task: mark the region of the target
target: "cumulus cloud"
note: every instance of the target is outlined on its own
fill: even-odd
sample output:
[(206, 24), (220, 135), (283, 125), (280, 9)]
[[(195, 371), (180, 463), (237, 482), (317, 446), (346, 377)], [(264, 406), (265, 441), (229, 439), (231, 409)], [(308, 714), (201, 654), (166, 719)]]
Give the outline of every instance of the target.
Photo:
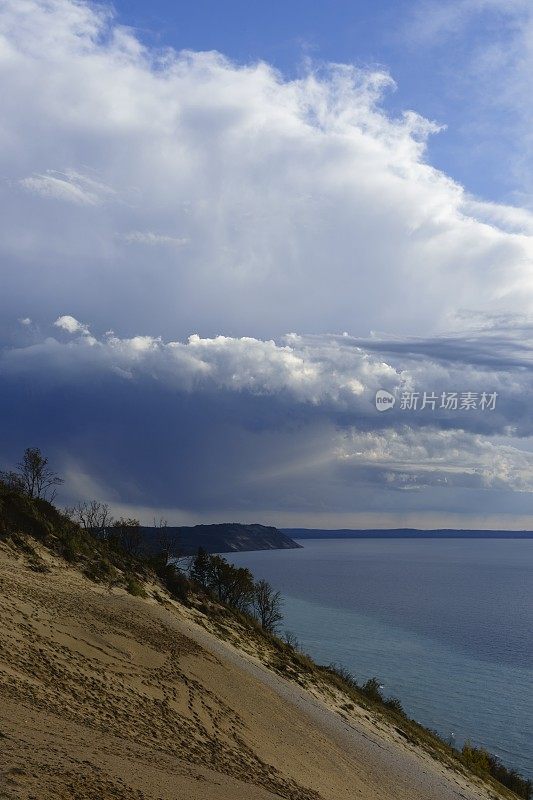
[[(102, 497), (122, 507), (162, 507), (190, 520), (229, 513), (288, 522), (293, 514), (331, 514), (330, 525), (341, 515), (353, 514), (352, 525), (364, 514), (391, 511), (424, 515), (430, 507), (467, 516), (503, 503), (502, 498), (514, 496), (516, 513), (533, 489), (533, 430), (530, 417), (532, 334), (527, 328), (502, 326), (500, 321), (472, 332), (467, 341), (454, 336), (412, 340), (358, 339), (347, 336), (286, 336), (277, 341), (245, 337), (190, 337), (184, 342), (144, 336), (121, 338), (111, 332), (99, 339), (88, 335), (88, 327), (65, 315), (58, 326), (72, 335), (67, 341), (48, 337), (23, 347), (5, 349), (0, 358), (0, 375), (4, 388), (0, 409), (5, 415), (16, 406), (18, 421), (6, 443), (10, 448), (24, 435), (51, 447), (64, 461), (74, 496), (80, 485), (104, 486)], [(495, 410), (430, 408), (409, 410), (399, 407), (402, 392), (497, 392)], [(377, 412), (374, 400), (379, 387), (392, 392), (399, 400), (393, 411)]]
[(501, 220), (513, 214), (474, 204), (462, 187), (426, 162), (426, 138), (442, 135), (436, 125), (409, 110), (395, 118), (385, 112), (382, 100), (394, 83), (387, 73), (339, 65), (310, 70), (300, 78), (287, 80), (264, 62), (237, 66), (219, 54), (148, 50), (106, 11), (84, 3), (7, 0), (0, 11), (0, 79), (4, 84), (1, 200), (3, 204), (1, 257), (8, 273), (1, 300), (4, 331), (24, 286), (26, 313), (41, 322), (68, 306), (103, 330), (115, 325), (132, 337), (139, 329), (171, 338), (199, 330), (205, 335), (281, 336), (285, 331), (346, 331), (361, 336), (371, 329), (424, 335), (446, 326), (447, 317), (457, 306), (485, 310), (532, 310), (531, 227)]
[(529, 210), (525, 208), (519, 208), (502, 204), (482, 202), (473, 198), (465, 202), (465, 209), (470, 215), (474, 216), (490, 225), (494, 225), (510, 233), (533, 235), (533, 213)]
[(406, 426), (398, 429), (391, 428), (380, 432), (353, 432), (339, 451), (339, 457), (352, 478), (386, 486), (390, 489), (419, 492), (431, 487), (453, 490), (459, 487), (467, 489), (508, 490), (531, 493), (533, 489), (533, 453), (511, 443), (494, 442), (480, 435), (460, 429), (452, 430), (440, 430), (436, 428), (420, 429)]
[[(347, 336), (289, 334), (278, 341), (244, 337), (203, 338), (194, 333), (185, 341), (164, 341), (161, 337), (141, 336), (122, 338), (110, 331), (99, 340), (91, 335), (87, 325), (66, 314), (53, 324), (76, 337), (65, 343), (50, 337), (23, 347), (6, 349), (0, 358), (0, 373), (6, 378), (32, 374), (36, 383), (55, 387), (59, 374), (74, 384), (93, 381), (95, 372), (102, 376), (118, 376), (127, 383), (155, 381), (163, 391), (215, 395), (221, 391), (236, 395), (269, 397), (307, 416), (329, 417), (340, 427), (354, 426), (381, 429), (394, 424), (415, 429), (429, 427), (525, 437), (533, 434), (529, 410), (530, 371), (533, 364), (533, 330), (522, 328), (477, 330), (467, 338), (455, 335), (421, 339), (358, 339)], [(375, 394), (381, 388), (395, 395), (397, 405), (385, 414), (376, 412)], [(416, 394), (419, 400), (414, 408), (402, 403), (402, 395)], [(445, 404), (442, 393), (458, 395), (455, 403)], [(483, 394), (495, 397), (492, 403), (480, 402)], [(472, 395), (476, 403), (465, 403), (463, 395)]]
[[(71, 0), (4, 0), (0, 10), (0, 81), (2, 89), (0, 257), (5, 271), (0, 301), (1, 375), (0, 411), (11, 423), (0, 453), (6, 465), (16, 460), (22, 445), (42, 445), (64, 468), (71, 494), (88, 485), (122, 506), (171, 508), (190, 519), (203, 513), (282, 522), (301, 515), (385, 514), (525, 511), (530, 490), (530, 394), (533, 228), (528, 210), (481, 201), (427, 162), (428, 137), (445, 135), (440, 126), (410, 110), (393, 117), (384, 108), (394, 82), (387, 72), (332, 64), (289, 80), (265, 63), (234, 64), (221, 54), (149, 50), (104, 7)], [(497, 392), (499, 401), (494, 412), (410, 411), (401, 409), (402, 392)], [(394, 410), (379, 414), (373, 398), (380, 387), (397, 397)], [(15, 322), (21, 316), (35, 321), (25, 332)], [(13, 327), (28, 339), (13, 347)], [(54, 337), (39, 334), (56, 318)]]
[(71, 315), (60, 316), (54, 323), (54, 326), (59, 328), (71, 334), (79, 333), (85, 335), (89, 335), (89, 330), (87, 325), (81, 323)]

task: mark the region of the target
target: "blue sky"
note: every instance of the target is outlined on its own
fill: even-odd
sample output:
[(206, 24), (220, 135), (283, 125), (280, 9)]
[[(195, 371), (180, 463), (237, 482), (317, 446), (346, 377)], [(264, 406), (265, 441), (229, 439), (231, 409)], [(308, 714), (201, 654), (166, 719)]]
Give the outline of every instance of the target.
[[(532, 73), (533, 65), (533, 6), (525, 0), (422, 0), (408, 3), (142, 4), (107, 5), (73, 0), (5, 0), (0, 6), (0, 88), (3, 96), (0, 136), (0, 420), (0, 469), (13, 466), (26, 446), (41, 446), (63, 477), (62, 503), (92, 498), (110, 503), (114, 512), (184, 524), (232, 519), (290, 526), (533, 527), (533, 430), (531, 423), (533, 344)], [(475, 397), (477, 405), (404, 408), (405, 395), (449, 397)], [(381, 414), (374, 402), (379, 389), (395, 398), (395, 406)], [(487, 411), (481, 397), (497, 394), (497, 404)]]
[[(516, 147), (513, 110), (497, 101), (502, 92), (491, 68), (480, 74), (472, 63), (479, 52), (487, 52), (497, 44), (512, 51), (526, 4), (469, 2), (472, 13), (458, 25), (446, 25), (446, 10), (457, 8), (461, 2), (418, 3), (413, 0), (334, 0), (259, 2), (200, 0), (194, 3), (175, 3), (158, 0), (148, 3), (137, 0), (114, 3), (120, 20), (134, 27), (141, 39), (152, 45), (197, 50), (218, 50), (242, 65), (261, 59), (273, 64), (287, 76), (299, 74), (306, 59), (384, 68), (389, 71), (397, 86), (385, 96), (385, 106), (395, 114), (409, 108), (447, 127), (428, 142), (429, 161), (481, 197), (509, 203), (522, 190), (521, 177), (513, 173), (505, 162), (511, 146)], [(429, 33), (435, 17), (442, 18), (443, 31)]]

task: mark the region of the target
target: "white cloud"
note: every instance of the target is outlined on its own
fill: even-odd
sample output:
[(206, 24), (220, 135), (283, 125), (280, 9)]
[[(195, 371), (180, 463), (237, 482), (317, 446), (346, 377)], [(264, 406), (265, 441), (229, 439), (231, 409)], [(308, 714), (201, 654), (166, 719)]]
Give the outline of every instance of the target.
[(0, 369), (7, 374), (15, 374), (33, 364), (36, 380), (52, 378), (55, 364), (76, 383), (86, 372), (90, 379), (94, 370), (142, 381), (148, 374), (172, 391), (210, 391), (222, 389), (237, 393), (246, 392), (257, 395), (287, 395), (294, 402), (307, 403), (318, 407), (322, 405), (348, 409), (366, 394), (364, 401), (366, 405), (379, 384), (389, 384), (398, 378), (397, 372), (379, 359), (357, 348), (340, 349), (334, 339), (308, 343), (300, 337), (290, 336), (287, 344), (260, 340), (250, 337), (236, 338), (219, 336), (211, 339), (193, 335), (185, 342), (165, 342), (160, 338), (141, 336), (123, 339), (110, 332), (99, 341), (90, 335), (89, 327), (67, 314), (57, 319), (53, 325), (71, 334), (82, 335), (64, 345), (51, 337), (25, 348), (6, 351)]
[[(533, 246), (529, 225), (515, 224), (509, 234), (509, 212), (474, 204), (459, 185), (425, 162), (425, 141), (438, 127), (410, 111), (393, 119), (382, 110), (381, 97), (393, 83), (386, 73), (336, 65), (287, 81), (265, 63), (236, 66), (217, 53), (159, 52), (146, 49), (107, 14), (82, 3), (7, 0), (0, 11), (0, 81), (4, 86), (1, 168), (7, 180), (0, 184), (2, 260), (9, 272), (2, 296), (4, 318), (24, 287), (26, 312), (39, 322), (71, 304), (104, 331), (113, 324), (132, 335), (140, 330), (183, 338), (195, 329), (210, 336), (222, 333), (267, 337), (287, 331), (344, 330), (363, 336), (370, 329), (422, 334), (438, 330), (456, 306), (491, 311), (519, 310), (530, 314), (533, 304)], [(36, 203), (31, 195), (65, 201)], [(154, 260), (149, 245), (161, 245)]]
[(35, 174), (19, 181), (22, 187), (42, 197), (59, 200), (79, 205), (85, 205), (90, 206), (99, 205), (105, 197), (113, 194), (111, 189), (87, 177), (71, 171), (61, 175), (50, 171), (45, 174)]
[(159, 234), (149, 231), (132, 231), (119, 236), (122, 240), (129, 244), (154, 245), (169, 245), (181, 247), (187, 244), (188, 240), (185, 238), (175, 237), (167, 235)]
[[(122, 507), (173, 506), (189, 518), (226, 516), (297, 523), (317, 513), (330, 523), (366, 524), (378, 512), (393, 525), (408, 514), (412, 524), (428, 524), (429, 509), (440, 524), (469, 524), (470, 516), (485, 515), (485, 525), (497, 525), (495, 513), (527, 514), (528, 497), (533, 491), (533, 428), (530, 411), (533, 329), (516, 320), (485, 320), (483, 329), (472, 327), (467, 334), (428, 338), (355, 339), (349, 336), (289, 335), (277, 341), (246, 337), (192, 337), (182, 342), (147, 336), (121, 338), (111, 331), (99, 339), (90, 335), (88, 326), (65, 314), (55, 325), (73, 335), (67, 339), (41, 338), (23, 346), (4, 348), (0, 355), (0, 414), (16, 408), (3, 450), (13, 441), (37, 441), (65, 468), (71, 491), (78, 496), (82, 486), (105, 487), (104, 495)], [(374, 406), (376, 389), (385, 387), (399, 398), (402, 392), (497, 391), (495, 411), (408, 411), (398, 408), (381, 414)], [(35, 391), (25, 391), (29, 381)]]
[[(393, 428), (378, 432), (352, 432), (349, 438), (343, 440), (338, 452), (346, 467), (350, 466), (361, 475), (365, 473), (366, 479), (384, 483), (393, 489), (415, 491), (430, 487), (438, 487), (452, 491), (458, 487), (533, 492), (533, 455), (531, 451), (501, 440), (494, 442), (484, 436), (459, 429), (449, 430), (410, 428), (406, 427), (398, 429)], [(533, 439), (527, 441), (527, 447), (531, 448)]]
[(72, 316), (68, 315), (58, 317), (54, 323), (55, 326), (71, 334), (79, 333), (85, 335), (89, 335), (89, 330), (87, 325), (81, 323)]
[[(382, 97), (394, 84), (386, 72), (335, 64), (289, 81), (265, 63), (237, 66), (219, 54), (147, 50), (103, 8), (69, 0), (4, 0), (0, 10), (0, 83), (3, 93), (0, 139), (0, 257), (4, 268), (0, 320), (6, 337), (22, 313), (36, 322), (33, 344), (1, 349), (2, 413), (13, 417), (12, 450), (23, 438), (49, 445), (90, 486), (102, 486), (123, 504), (176, 503), (188, 514), (238, 508), (250, 518), (258, 508), (293, 514), (407, 513), (425, 508), (468, 514), (504, 508), (503, 491), (516, 514), (527, 512), (520, 498), (531, 490), (530, 420), (533, 290), (533, 227), (528, 210), (480, 201), (426, 161), (426, 140), (440, 128), (410, 110), (394, 118), (383, 111)], [(372, 401), (378, 387), (399, 394), (403, 389), (497, 391), (501, 401), (494, 415), (378, 415)], [(38, 329), (57, 317), (55, 327), (70, 335), (39, 339)], [(458, 30), (459, 18), (441, 19), (440, 31)], [(61, 311), (72, 310), (105, 336), (92, 336), (87, 325)], [(395, 334), (365, 338), (371, 329)], [(25, 389), (28, 383), (41, 388), (33, 397)], [(454, 318), (455, 335), (442, 335)], [(61, 411), (50, 415), (45, 400)]]
[[(120, 505), (176, 507), (187, 516), (234, 513), (232, 518), (257, 518), (296, 522), (318, 512), (332, 524), (352, 513), (352, 524), (368, 524), (370, 513), (410, 515), (413, 522), (430, 509), (440, 524), (469, 524), (469, 517), (485, 515), (486, 525), (496, 525), (494, 513), (527, 514), (527, 498), (533, 491), (533, 431), (530, 410), (533, 331), (516, 320), (509, 326), (498, 320), (462, 335), (427, 339), (355, 339), (349, 336), (287, 336), (277, 341), (246, 337), (191, 337), (186, 341), (169, 341), (149, 336), (122, 338), (111, 332), (99, 339), (88, 334), (88, 326), (67, 315), (56, 320), (56, 326), (74, 335), (66, 341), (47, 337), (19, 347), (4, 348), (0, 356), (0, 412), (16, 406), (9, 433), (17, 442), (37, 440), (64, 462), (73, 494), (80, 493), (80, 475), (87, 486), (99, 486)], [(377, 412), (374, 402), (376, 389), (384, 387), (399, 397), (402, 391), (497, 391), (495, 411), (403, 411)], [(36, 391), (28, 394), (24, 389), (29, 380)], [(52, 402), (57, 413), (47, 414)]]
[(510, 233), (523, 234), (530, 236), (533, 235), (533, 212), (527, 209), (495, 203), (482, 202), (473, 198), (465, 200), (464, 208), (464, 212), (479, 220), (498, 227)]
[[(443, 336), (430, 339), (357, 339), (347, 336), (300, 336), (292, 333), (278, 341), (218, 336), (210, 339), (194, 334), (185, 341), (164, 341), (161, 337), (141, 336), (122, 338), (110, 331), (99, 340), (90, 334), (89, 327), (68, 314), (55, 320), (55, 326), (78, 337), (63, 343), (50, 337), (21, 348), (6, 348), (0, 361), (0, 372), (7, 377), (35, 371), (35, 381), (55, 385), (55, 369), (75, 384), (92, 381), (95, 374), (114, 376), (141, 384), (152, 378), (166, 391), (216, 395), (219, 390), (242, 396), (270, 396), (289, 406), (313, 408), (316, 417), (336, 419), (338, 425), (378, 429), (407, 426), (415, 430), (434, 426), (493, 435), (526, 436), (533, 434), (528, 403), (530, 384), (529, 370), (533, 361), (533, 329), (516, 326), (472, 328), (467, 336)], [(478, 401), (483, 392), (499, 396), (498, 410), (473, 413), (459, 409), (450, 413), (437, 407), (417, 414), (399, 406), (403, 392), (417, 392), (421, 399), (424, 393), (440, 396), (442, 392), (476, 393)], [(380, 415), (375, 408), (375, 392), (382, 387), (397, 396), (395, 411)]]

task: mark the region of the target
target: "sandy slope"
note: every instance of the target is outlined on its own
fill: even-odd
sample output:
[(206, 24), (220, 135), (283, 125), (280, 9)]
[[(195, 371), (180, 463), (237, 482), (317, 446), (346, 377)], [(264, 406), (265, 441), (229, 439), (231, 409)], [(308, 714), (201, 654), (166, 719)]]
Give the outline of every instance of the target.
[(346, 721), (317, 698), (282, 679), (196, 625), (191, 614), (95, 586), (77, 572), (43, 554), (50, 571), (44, 574), (31, 568), (27, 558), (0, 544), (0, 798), (70, 799), (141, 798), (148, 800), (264, 800), (275, 798), (298, 800), (373, 798), (381, 800), (471, 800), (490, 796), (432, 761), (362, 715)]

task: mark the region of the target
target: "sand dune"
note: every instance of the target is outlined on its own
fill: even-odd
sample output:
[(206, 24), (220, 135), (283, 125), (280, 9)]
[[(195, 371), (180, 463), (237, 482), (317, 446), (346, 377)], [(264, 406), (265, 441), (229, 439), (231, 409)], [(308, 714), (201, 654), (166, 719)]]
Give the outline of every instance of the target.
[(405, 743), (390, 729), (360, 712), (340, 716), (317, 692), (311, 693), (267, 670), (253, 654), (247, 655), (201, 628), (199, 615), (180, 607), (132, 597), (121, 590), (104, 590), (43, 550), (41, 566), (5, 544), (0, 544), (0, 610), (2, 630), (0, 641), (0, 798), (101, 800), (107, 798), (146, 800), (345, 800), (364, 797), (379, 800), (471, 800), (496, 796)]

